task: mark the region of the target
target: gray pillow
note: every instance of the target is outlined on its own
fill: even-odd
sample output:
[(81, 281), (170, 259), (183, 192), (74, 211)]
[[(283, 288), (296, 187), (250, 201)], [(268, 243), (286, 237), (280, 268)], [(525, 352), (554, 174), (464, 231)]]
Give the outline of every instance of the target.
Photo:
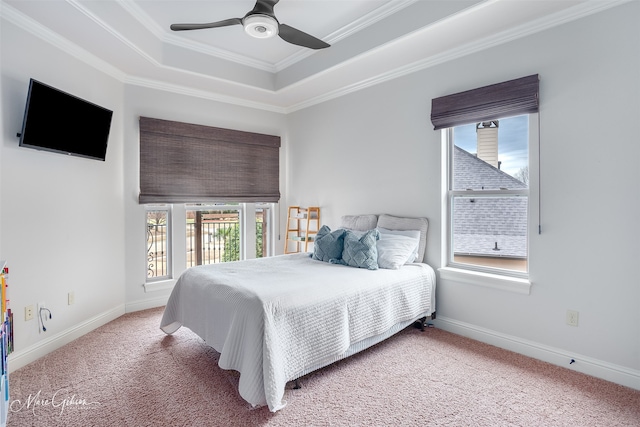
[(374, 229), (366, 232), (360, 237), (354, 232), (347, 230), (344, 239), (344, 249), (342, 255), (342, 263), (353, 267), (364, 268), (371, 270), (378, 270), (378, 265), (377, 260), (378, 256), (376, 242), (379, 236), (378, 230)]
[(315, 236), (314, 243), (314, 250), (312, 256), (313, 259), (322, 261), (335, 263), (341, 261), (344, 244), (344, 241), (346, 230), (342, 229), (339, 229), (332, 232), (328, 226), (323, 225)]
[(376, 228), (378, 216), (374, 214), (369, 214), (367, 215), (345, 215), (341, 217), (341, 228), (352, 230), (367, 231)]

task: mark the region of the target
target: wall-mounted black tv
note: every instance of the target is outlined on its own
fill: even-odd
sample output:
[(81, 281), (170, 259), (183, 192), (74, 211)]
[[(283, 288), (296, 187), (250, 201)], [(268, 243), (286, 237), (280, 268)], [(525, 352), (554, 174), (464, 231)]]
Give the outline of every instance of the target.
[(112, 111), (35, 80), (31, 78), (29, 87), (22, 130), (19, 135), (20, 139), (19, 146), (83, 157), (105, 161), (112, 116)]

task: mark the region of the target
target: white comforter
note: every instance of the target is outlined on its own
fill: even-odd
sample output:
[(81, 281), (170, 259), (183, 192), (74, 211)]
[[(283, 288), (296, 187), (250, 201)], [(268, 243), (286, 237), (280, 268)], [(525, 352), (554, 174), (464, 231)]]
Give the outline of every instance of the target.
[(291, 254), (266, 258), (194, 267), (184, 272), (175, 285), (161, 321), (161, 329), (169, 335), (185, 325), (220, 353), (219, 367), (240, 372), (239, 394), (253, 406), (266, 405), (274, 412), (285, 406), (284, 395), (286, 383), (300, 376), (314, 366), (322, 366), (342, 354), (353, 344), (386, 331), (400, 321), (410, 321), (435, 311), (434, 297), (435, 273), (427, 264), (408, 264), (397, 270), (367, 270), (313, 260), (308, 254)]

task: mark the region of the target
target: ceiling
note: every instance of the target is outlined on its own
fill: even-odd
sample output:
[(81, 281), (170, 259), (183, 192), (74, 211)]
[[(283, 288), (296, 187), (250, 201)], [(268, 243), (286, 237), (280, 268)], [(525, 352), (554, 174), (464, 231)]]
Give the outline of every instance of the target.
[(283, 0), (273, 8), (279, 22), (296, 28), (331, 44), (330, 48), (314, 50), (290, 44), (279, 38), (258, 39), (248, 36), (240, 25), (200, 30), (174, 32), (169, 28), (172, 23), (206, 23), (232, 18), (241, 18), (254, 7), (255, 0), (1, 0), (0, 12), (3, 19), (15, 24), (126, 83), (156, 88), (279, 112), (290, 112), (457, 57), (518, 38), (616, 5), (629, 0)]

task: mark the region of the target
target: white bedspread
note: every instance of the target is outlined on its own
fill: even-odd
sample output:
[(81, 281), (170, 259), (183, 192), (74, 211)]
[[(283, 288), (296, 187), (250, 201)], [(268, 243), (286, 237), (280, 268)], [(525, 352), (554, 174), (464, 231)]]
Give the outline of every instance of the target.
[(274, 413), (287, 403), (283, 400), (286, 383), (298, 377), (310, 367), (334, 360), (353, 344), (386, 331), (398, 322), (416, 319), (435, 310), (434, 297), (435, 273), (427, 264), (409, 264), (398, 270), (369, 270), (331, 264), (311, 259), (308, 254), (291, 254), (266, 258), (194, 267), (188, 270), (178, 279), (166, 307), (160, 328), (169, 335), (185, 325), (220, 353), (219, 367), (240, 371), (239, 394), (254, 407), (267, 404)]

